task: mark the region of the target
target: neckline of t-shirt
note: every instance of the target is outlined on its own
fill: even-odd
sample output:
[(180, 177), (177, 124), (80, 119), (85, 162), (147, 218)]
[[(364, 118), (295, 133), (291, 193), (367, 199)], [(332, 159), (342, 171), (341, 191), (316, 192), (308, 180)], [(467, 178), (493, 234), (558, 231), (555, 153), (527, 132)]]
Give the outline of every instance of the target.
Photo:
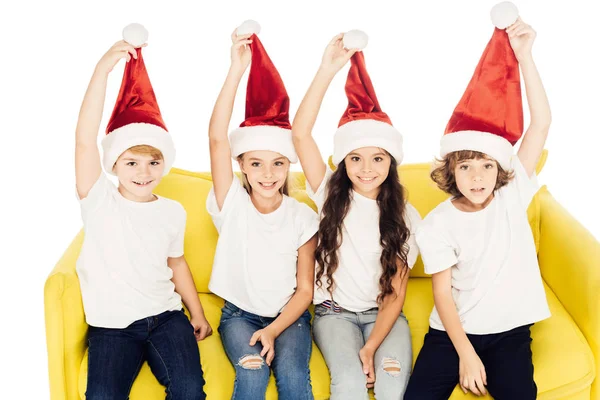
[(288, 196), (284, 194), (282, 196), (282, 200), (278, 207), (274, 210), (268, 213), (261, 213), (256, 207), (252, 201), (252, 199), (248, 195), (248, 199), (251, 205), (258, 215), (265, 217), (269, 217), (274, 215), (282, 208), (285, 201), (286, 203)]
[(458, 213), (466, 215), (475, 215), (484, 213), (489, 209), (490, 209), (492, 204), (496, 202), (497, 195), (495, 194), (491, 201), (490, 201), (486, 207), (480, 210), (476, 211), (463, 211), (457, 208), (452, 202), (453, 198), (451, 197), (446, 200), (450, 208), (454, 210)]
[(149, 207), (154, 204), (162, 202), (163, 198), (155, 193), (151, 193), (156, 197), (156, 200), (151, 201), (147, 202), (141, 202), (128, 199), (121, 194), (117, 187), (117, 195), (120, 200), (124, 203), (135, 207)]
[(373, 204), (374, 204), (378, 203), (376, 199), (372, 199), (361, 194), (355, 190), (353, 188), (352, 193), (353, 191), (353, 197), (354, 199), (358, 198), (365, 202)]

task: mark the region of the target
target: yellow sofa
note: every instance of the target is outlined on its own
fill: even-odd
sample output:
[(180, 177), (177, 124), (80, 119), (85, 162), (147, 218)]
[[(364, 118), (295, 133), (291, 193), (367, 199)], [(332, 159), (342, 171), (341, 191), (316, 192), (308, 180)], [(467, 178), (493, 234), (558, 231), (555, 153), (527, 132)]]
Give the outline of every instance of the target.
[[(529, 215), (552, 317), (535, 325), (532, 329), (535, 376), (539, 391), (539, 399), (587, 399), (600, 400), (600, 386), (595, 379), (596, 369), (600, 364), (600, 243), (557, 203), (544, 186), (530, 205)], [(206, 385), (205, 390), (209, 400), (230, 399), (235, 373), (224, 352), (217, 330), (223, 300), (209, 292), (208, 285), (217, 237), (213, 224), (205, 209), (205, 199), (212, 184), (210, 174), (173, 169), (158, 186), (157, 193), (181, 202), (188, 214), (185, 244), (185, 254), (193, 274), (201, 302), (214, 331), (213, 335), (199, 344)], [(84, 398), (86, 384), (87, 360), (86, 326), (75, 264), (83, 239), (83, 233), (79, 233), (49, 276), (45, 286), (45, 309), (50, 391), (52, 400)], [(424, 274), (420, 260), (411, 274), (405, 308), (411, 329), (415, 359), (422, 344), (433, 302), (430, 278)], [(400, 167), (401, 180), (408, 189), (410, 201), (423, 216), (447, 197), (429, 180), (430, 164), (411, 164)], [(131, 400), (165, 399), (164, 391), (145, 364), (132, 388)], [(310, 368), (315, 399), (327, 399), (329, 395), (329, 377), (327, 368), (317, 347), (313, 346)], [(304, 176), (293, 172), (293, 196), (314, 206), (304, 191)], [(277, 399), (275, 384), (272, 377), (267, 393), (267, 399)], [(450, 399), (476, 398), (471, 395), (465, 395), (457, 388)], [(545, 152), (538, 170), (545, 161)]]

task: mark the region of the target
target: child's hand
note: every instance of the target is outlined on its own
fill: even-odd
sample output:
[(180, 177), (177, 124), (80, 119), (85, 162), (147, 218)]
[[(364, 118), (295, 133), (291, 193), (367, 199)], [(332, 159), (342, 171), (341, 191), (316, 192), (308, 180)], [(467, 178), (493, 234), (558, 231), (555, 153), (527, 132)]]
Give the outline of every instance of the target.
[(536, 36), (536, 33), (530, 25), (524, 23), (519, 16), (515, 23), (506, 29), (507, 34), (508, 34), (511, 46), (518, 60), (521, 60), (531, 54), (532, 46)]
[(190, 322), (194, 329), (194, 334), (197, 341), (201, 341), (212, 334), (212, 329), (210, 325), (204, 316), (199, 317), (192, 317)]
[(332, 39), (326, 48), (322, 58), (321, 69), (325, 70), (334, 74), (338, 72), (348, 61), (357, 50), (358, 49), (351, 49), (349, 50), (344, 48), (342, 40), (344, 36), (344, 33), (340, 33)]
[(232, 32), (231, 38), (232, 42), (231, 53), (231, 63), (232, 67), (245, 71), (250, 63), (251, 59), (251, 51), (249, 45), (253, 41), (249, 39), (253, 34), (239, 35), (239, 37), (236, 33), (237, 29)]
[[(100, 60), (97, 65), (97, 70), (98, 70), (107, 74), (110, 73), (119, 60), (125, 58), (127, 62), (132, 58), (137, 59), (137, 51), (132, 45), (122, 40), (115, 43), (104, 55)], [(140, 47), (145, 47), (148, 45), (146, 43)]]
[(363, 372), (366, 376), (367, 381), (366, 388), (373, 388), (375, 381), (374, 356), (375, 351), (369, 347), (365, 346), (359, 351), (359, 357), (362, 363), (363, 368)]
[(268, 326), (265, 328), (257, 331), (253, 334), (249, 343), (250, 346), (254, 346), (259, 340), (263, 347), (263, 349), (260, 354), (265, 360), (269, 367), (275, 355), (274, 345), (276, 336), (272, 330)]
[(470, 390), (474, 394), (479, 396), (488, 394), (485, 387), (487, 384), (487, 379), (485, 369), (483, 364), (479, 357), (473, 349), (472, 351), (465, 356), (460, 358), (459, 367), (459, 383), (464, 393)]

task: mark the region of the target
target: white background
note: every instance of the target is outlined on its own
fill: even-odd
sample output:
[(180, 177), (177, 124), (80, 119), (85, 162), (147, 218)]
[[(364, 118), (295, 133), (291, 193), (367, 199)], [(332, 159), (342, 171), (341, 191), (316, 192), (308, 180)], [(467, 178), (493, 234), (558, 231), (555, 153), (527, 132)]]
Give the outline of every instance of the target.
[[(1, 197), (2, 258), (0, 354), (10, 374), (3, 373), (2, 397), (35, 399), (48, 398), (47, 364), (43, 309), (43, 285), (47, 276), (82, 224), (75, 195), (73, 162), (74, 134), (80, 104), (96, 62), (113, 43), (121, 38), (122, 27), (131, 22), (142, 22), (150, 32), (149, 45), (143, 53), (165, 122), (177, 145), (176, 167), (197, 171), (208, 171), (207, 128), (212, 107), (229, 65), (230, 32), (245, 19), (257, 19), (263, 27), (260, 38), (283, 77), (291, 99), (292, 118), (319, 64), (324, 47), (334, 34), (359, 27), (367, 32), (371, 40), (364, 56), (381, 105), (404, 136), (405, 163), (429, 161), (436, 154), (443, 129), (467, 84), (493, 30), (488, 11), (496, 2), (488, 0), (384, 2), (348, 1), (214, 1), (204, 6), (197, 2), (138, 1), (55, 2), (3, 2), (0, 11), (0, 99), (3, 177)], [(596, 13), (589, 8), (593, 2), (578, 0), (563, 2), (529, 0), (517, 2), (522, 17), (539, 32), (533, 51), (551, 103), (553, 122), (548, 140), (549, 160), (539, 180), (548, 185), (554, 196), (596, 236), (600, 238), (600, 219), (593, 194), (597, 192), (597, 150), (600, 144), (599, 114), (600, 70)], [(346, 104), (343, 88), (347, 69), (342, 70), (331, 85), (313, 132), (324, 156), (331, 154), (333, 135)], [(101, 134), (114, 105), (123, 72), (122, 63), (111, 73)], [(231, 127), (237, 126), (243, 119), (245, 78), (239, 91)]]

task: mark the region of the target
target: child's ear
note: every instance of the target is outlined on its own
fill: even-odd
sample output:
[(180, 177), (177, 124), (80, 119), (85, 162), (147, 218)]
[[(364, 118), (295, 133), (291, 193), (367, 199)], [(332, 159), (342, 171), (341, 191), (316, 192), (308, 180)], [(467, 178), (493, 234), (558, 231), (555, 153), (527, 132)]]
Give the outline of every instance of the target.
[(243, 173), (246, 173), (244, 169), (243, 163), (243, 159), (240, 157), (237, 158), (237, 159), (240, 169)]

